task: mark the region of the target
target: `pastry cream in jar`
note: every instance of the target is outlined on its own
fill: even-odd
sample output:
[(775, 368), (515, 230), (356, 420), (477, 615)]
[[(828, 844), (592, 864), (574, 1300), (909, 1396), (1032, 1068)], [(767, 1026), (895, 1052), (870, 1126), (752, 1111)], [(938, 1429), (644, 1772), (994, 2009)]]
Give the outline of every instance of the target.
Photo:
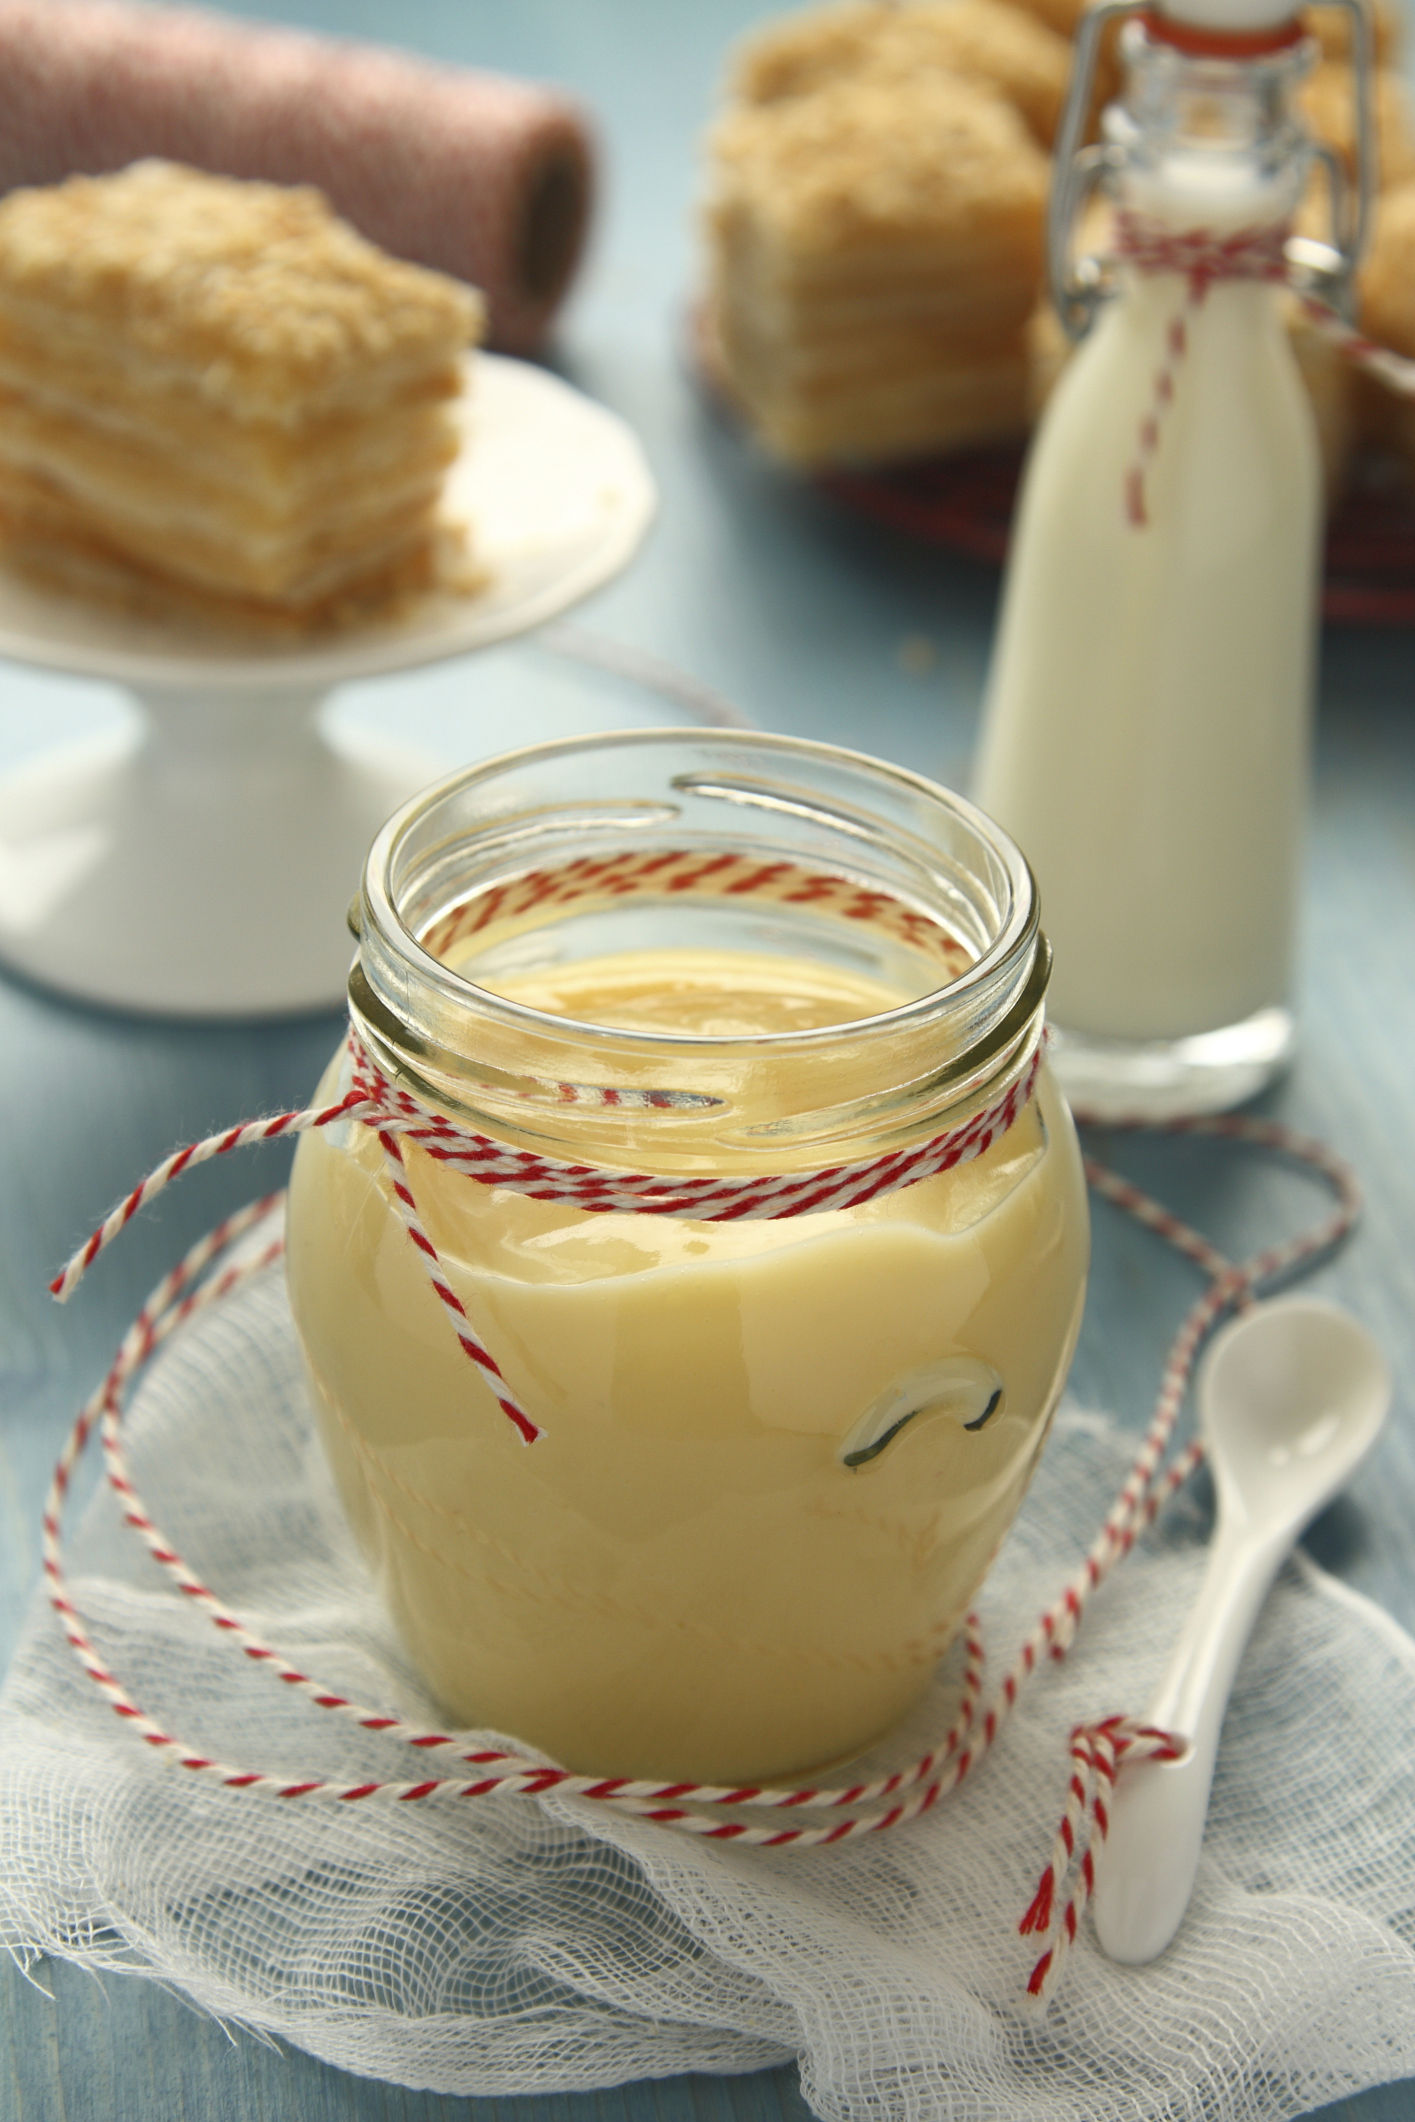
[[(1006, 1117), (981, 1155), (854, 1204), (747, 1221), (596, 1210), (481, 1183), (406, 1145), (406, 1179), (448, 1282), (541, 1436), (525, 1446), (458, 1341), (400, 1216), (377, 1134), (353, 1121), (302, 1138), (290, 1192), (289, 1275), (321, 1433), (352, 1523), (412, 1656), (450, 1718), (515, 1735), (581, 1772), (736, 1782), (804, 1773), (862, 1750), (921, 1695), (1019, 1504), (1065, 1376), (1082, 1305), (1088, 1239), (1084, 1187), (1069, 1115), (1036, 1057), (1048, 959), (1026, 863), (982, 814), (917, 777), (821, 746), (736, 734), (661, 732), (550, 745), (469, 771), (406, 806), (374, 845), (359, 906), (360, 954), (349, 986), (353, 1029), (390, 1083), (468, 1132), (581, 1167), (723, 1181), (817, 1173), (911, 1150), (1000, 1107)], [(343, 1054), (320, 1090), (338, 1095)]]

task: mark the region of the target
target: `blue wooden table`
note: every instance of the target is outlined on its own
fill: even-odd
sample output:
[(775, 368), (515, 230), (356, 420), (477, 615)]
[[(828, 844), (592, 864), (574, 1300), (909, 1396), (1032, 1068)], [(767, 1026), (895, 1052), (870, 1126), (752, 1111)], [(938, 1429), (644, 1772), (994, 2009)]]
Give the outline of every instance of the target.
[[(695, 146), (731, 39), (759, 12), (751, 0), (517, 0), (295, 0), (255, 12), (567, 83), (597, 112), (607, 164), (606, 196), (594, 256), (557, 344), (556, 366), (635, 425), (661, 482), (662, 519), (635, 567), (578, 616), (601, 633), (667, 659), (731, 696), (762, 726), (852, 744), (956, 784), (965, 776), (997, 595), (992, 573), (867, 525), (765, 465), (700, 402), (679, 356), (694, 277)], [(138, 1303), (183, 1245), (282, 1171), (279, 1151), (199, 1172), (137, 1227), (67, 1314), (48, 1304), (44, 1279), (111, 1201), (173, 1145), (238, 1117), (304, 1102), (339, 1031), (334, 1017), (245, 1027), (178, 1027), (93, 1012), (0, 978), (0, 1665), (6, 1660), (36, 1576), (39, 1501), (63, 1433)], [(1319, 1284), (1351, 1306), (1381, 1338), (1397, 1374), (1397, 1412), (1378, 1459), (1308, 1539), (1313, 1553), (1415, 1630), (1415, 744), (1415, 635), (1332, 633), (1325, 645), (1298, 1067), (1265, 1108), (1325, 1137), (1357, 1163), (1370, 1195), (1364, 1227)], [(0, 2122), (233, 2122), (403, 2118), (403, 2122), (769, 2122), (806, 2113), (789, 2070), (725, 2080), (682, 2079), (575, 2098), (461, 2101), (407, 2093), (237, 2040), (139, 1980), (94, 1981), (49, 1962), (34, 1971), (47, 1993), (0, 1968)], [(625, 678), (587, 670), (531, 641), (427, 672), (348, 689), (333, 712), (427, 747), (453, 764), (529, 738), (672, 719), (662, 702)], [(1100, 1209), (1090, 1307), (1073, 1378), (1080, 1395), (1137, 1423), (1148, 1413), (1161, 1354), (1193, 1287), (1178, 1259)], [(1171, 1142), (1126, 1147), (1127, 1167), (1234, 1252), (1301, 1216), (1280, 1177)], [(0, 768), (124, 712), (105, 690), (0, 666)], [(1375, 2122), (1415, 2115), (1415, 2084), (1376, 2089), (1328, 2113)]]

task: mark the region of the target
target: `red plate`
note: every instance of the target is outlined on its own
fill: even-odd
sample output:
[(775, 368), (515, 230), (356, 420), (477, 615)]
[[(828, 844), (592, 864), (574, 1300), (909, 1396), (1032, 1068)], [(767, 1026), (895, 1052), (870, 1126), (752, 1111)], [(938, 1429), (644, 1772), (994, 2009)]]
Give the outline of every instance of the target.
[[(963, 454), (872, 471), (834, 471), (821, 475), (820, 484), (841, 502), (865, 515), (969, 557), (999, 564), (1005, 558), (1023, 451), (1012, 447)], [(1415, 625), (1415, 493), (1382, 461), (1360, 466), (1328, 527), (1323, 598), (1324, 617), (1339, 623), (1388, 626)]]

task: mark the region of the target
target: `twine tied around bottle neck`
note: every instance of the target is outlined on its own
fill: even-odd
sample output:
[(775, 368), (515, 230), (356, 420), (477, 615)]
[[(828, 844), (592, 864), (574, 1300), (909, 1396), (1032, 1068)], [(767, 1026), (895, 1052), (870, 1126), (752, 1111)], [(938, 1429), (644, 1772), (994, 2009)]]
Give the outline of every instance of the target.
[[(120, 1424), (135, 1379), (173, 1331), (279, 1258), (283, 1237), (244, 1259), (225, 1256), (282, 1201), (272, 1194), (223, 1221), (162, 1280), (124, 1337), (107, 1375), (80, 1412), (55, 1469), (41, 1524), (47, 1594), (81, 1668), (132, 1733), (161, 1758), (211, 1784), (291, 1800), (409, 1804), (516, 1796), (584, 1798), (705, 1839), (795, 1851), (837, 1844), (912, 1822), (960, 1786), (991, 1750), (1027, 1683), (1048, 1659), (1066, 1656), (1092, 1596), (1203, 1459), (1199, 1442), (1169, 1451), (1196, 1356), (1213, 1325), (1279, 1278), (1322, 1257), (1348, 1233), (1361, 1209), (1352, 1169), (1323, 1144), (1276, 1123), (1231, 1116), (1171, 1123), (1159, 1132), (1206, 1135), (1259, 1146), (1296, 1160), (1335, 1194), (1333, 1210), (1296, 1236), (1237, 1264), (1150, 1197), (1089, 1158), (1085, 1169), (1093, 1189), (1181, 1251), (1209, 1278), (1170, 1348), (1151, 1425), (1121, 1490), (1078, 1567), (1041, 1613), (991, 1693), (984, 1697), (985, 1652), (976, 1615), (966, 1617), (960, 1699), (948, 1733), (911, 1767), (849, 1785), (733, 1787), (585, 1775), (505, 1750), (478, 1748), (464, 1736), (421, 1727), (346, 1698), (283, 1657), (202, 1581), (149, 1513), (130, 1475)], [(233, 1648), (319, 1708), (412, 1749), (416, 1778), (345, 1783), (277, 1774), (211, 1759), (151, 1718), (102, 1659), (71, 1596), (63, 1564), (62, 1519), (75, 1468), (95, 1431), (125, 1520), (184, 1596), (205, 1613)], [(186, 1168), (251, 1144), (348, 1121), (372, 1127), (384, 1149), (406, 1226), (469, 1357), (489, 1376), (503, 1411), (528, 1443), (538, 1434), (472, 1330), (418, 1218), (401, 1151), (409, 1139), (469, 1177), (591, 1209), (621, 1207), (616, 1188), (630, 1186), (635, 1213), (690, 1214), (703, 1220), (812, 1213), (811, 1184), (834, 1206), (869, 1199), (980, 1155), (1033, 1096), (1044, 1047), (1040, 1037), (1010, 1090), (983, 1114), (920, 1148), (915, 1169), (895, 1158), (792, 1178), (776, 1194), (749, 1180), (685, 1207), (682, 1182), (592, 1171), (521, 1153), (460, 1129), (389, 1084), (353, 1039), (354, 1082), (340, 1101), (241, 1125), (176, 1153), (118, 1206), (49, 1286), (62, 1299), (135, 1214)], [(1107, 1836), (1109, 1793), (1127, 1761), (1177, 1758), (1185, 1738), (1115, 1714), (1075, 1727), (1065, 1807), (1042, 1875), (1018, 1930), (1043, 1944), (1025, 1987), (1043, 2005), (1053, 1992), (1094, 1887), (1094, 1852)], [(455, 1772), (427, 1776), (428, 1756), (442, 1756)]]
[(1285, 247), (1291, 228), (1282, 223), (1240, 229), (1222, 237), (1201, 228), (1177, 230), (1126, 208), (1116, 213), (1117, 251), (1135, 271), (1147, 275), (1172, 274), (1185, 278), (1192, 303), (1201, 305), (1211, 286), (1229, 281), (1252, 280), (1285, 283), (1289, 275)]
[(1145, 487), (1146, 474), (1158, 451), (1163, 421), (1174, 401), (1178, 374), (1188, 351), (1190, 322), (1216, 285), (1241, 281), (1285, 285), (1289, 277), (1285, 249), (1289, 228), (1283, 224), (1241, 229), (1223, 238), (1201, 228), (1176, 230), (1127, 209), (1116, 213), (1117, 254), (1137, 273), (1144, 276), (1174, 275), (1185, 280), (1185, 294), (1165, 328), (1161, 363), (1153, 378), (1149, 402), (1141, 419), (1136, 447), (1124, 479), (1125, 519), (1138, 530), (1150, 524)]
[(1149, 526), (1145, 476), (1158, 451), (1163, 421), (1175, 399), (1178, 373), (1189, 351), (1189, 323), (1217, 284), (1245, 281), (1288, 287), (1306, 319), (1344, 358), (1400, 396), (1415, 399), (1415, 361), (1367, 338), (1321, 298), (1294, 282), (1285, 247), (1291, 230), (1285, 223), (1241, 230), (1222, 238), (1202, 228), (1176, 230), (1129, 210), (1116, 211), (1116, 254), (1142, 276), (1171, 275), (1184, 279), (1186, 292), (1166, 327), (1161, 362), (1153, 377), (1149, 401), (1140, 422), (1135, 451), (1125, 473), (1123, 496), (1126, 519), (1137, 530)]

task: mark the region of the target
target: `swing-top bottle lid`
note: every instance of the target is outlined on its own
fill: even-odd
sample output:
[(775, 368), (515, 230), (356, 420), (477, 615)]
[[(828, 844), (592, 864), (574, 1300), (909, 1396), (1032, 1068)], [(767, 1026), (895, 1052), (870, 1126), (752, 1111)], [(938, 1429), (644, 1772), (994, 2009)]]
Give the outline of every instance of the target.
[(1200, 38), (1213, 37), (1216, 45), (1231, 39), (1236, 44), (1258, 39), (1275, 45), (1298, 41), (1304, 33), (1300, 8), (1290, 0), (1151, 0), (1145, 12), (1151, 27), (1163, 37), (1167, 31), (1177, 32), (1176, 41), (1187, 41), (1187, 35), (1197, 34)]

